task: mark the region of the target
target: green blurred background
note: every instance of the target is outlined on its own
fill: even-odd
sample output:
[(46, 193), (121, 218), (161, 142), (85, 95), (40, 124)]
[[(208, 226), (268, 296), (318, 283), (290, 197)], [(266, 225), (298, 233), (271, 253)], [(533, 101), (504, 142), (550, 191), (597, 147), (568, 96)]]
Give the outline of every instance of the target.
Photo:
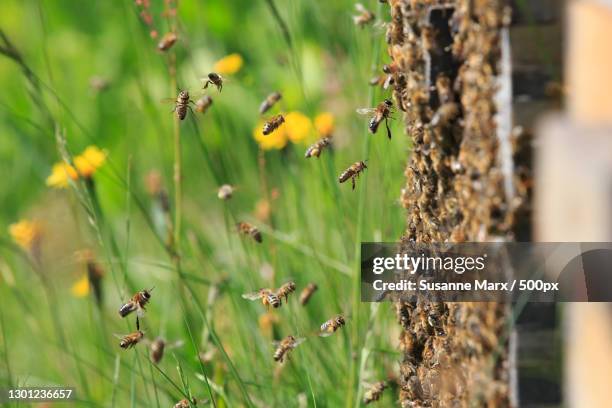
[[(61, 385), (75, 387), (79, 406), (170, 406), (187, 394), (225, 406), (358, 406), (365, 385), (388, 377), (400, 355), (395, 350), (398, 331), (391, 305), (370, 306), (359, 302), (359, 242), (364, 241), (397, 241), (404, 229), (404, 213), (398, 201), (409, 146), (399, 119), (392, 122), (393, 139), (367, 133), (367, 118), (356, 115), (355, 108), (373, 106), (387, 96), (367, 83), (385, 61), (384, 29), (379, 25), (360, 28), (353, 25), (354, 4), (350, 1), (179, 1), (176, 20), (161, 15), (172, 3), (151, 0), (152, 27), (139, 16), (144, 7), (129, 1), (2, 1), (0, 27), (20, 53), (25, 64), (38, 79), (31, 82), (17, 63), (0, 55), (0, 153), (1, 195), (0, 300), (1, 335), (0, 383), (15, 385)], [(166, 227), (155, 202), (147, 192), (146, 177), (153, 169), (160, 173), (175, 211), (173, 171), (175, 156), (172, 105), (160, 101), (177, 96), (168, 67), (176, 57), (177, 87), (190, 90), (194, 99), (202, 95), (201, 80), (220, 58), (237, 52), (245, 62), (238, 72), (230, 76), (221, 93), (208, 89), (215, 102), (205, 115), (191, 112), (179, 127), (182, 157), (182, 226), (178, 248), (181, 255), (180, 268), (163, 246)], [(312, 120), (322, 111), (334, 116), (333, 151), (325, 150), (320, 158), (303, 159), (304, 151), (317, 137), (313, 127), (304, 142), (288, 144), (283, 150), (260, 150), (253, 136), (260, 102), (275, 89), (284, 95), (274, 112), (300, 111)], [(156, 286), (143, 323), (146, 337), (185, 341), (183, 346), (168, 352), (158, 367), (150, 364), (145, 343), (128, 352), (120, 349), (113, 334), (134, 331), (134, 318), (120, 320), (116, 309), (136, 290)], [(105, 149), (109, 156), (89, 187), (78, 181), (66, 189), (53, 189), (44, 184), (53, 164), (92, 145)], [(320, 287), (306, 308), (299, 305), (296, 293), (285, 306), (268, 314), (261, 304), (242, 299), (240, 294), (264, 287), (277, 287), (292, 278), (300, 290), (313, 281)], [(76, 252), (91, 248), (104, 271), (102, 304), (73, 290), (85, 273), (85, 265)], [(31, 255), (12, 242), (8, 226), (22, 219), (42, 222), (40, 266), (32, 265)], [(273, 360), (272, 340), (291, 335), (308, 337), (281, 369)], [(337, 175), (355, 161), (368, 159), (368, 169), (357, 182), (357, 190), (337, 183)], [(340, 312), (347, 316), (347, 325), (331, 337), (321, 338), (314, 334), (321, 323)], [(265, 240), (261, 246), (236, 234), (234, 224), (245, 219), (261, 228)], [(150, 33), (154, 28), (161, 37), (175, 23), (179, 40), (169, 52), (161, 53)], [(226, 202), (217, 200), (216, 189), (225, 182), (238, 186), (233, 198)], [(388, 18), (388, 8), (371, 0), (363, 4), (376, 13), (378, 23)], [(109, 82), (103, 91), (91, 86), (92, 77)], [(384, 395), (387, 405), (396, 399), (394, 391)], [(282, 22), (288, 27), (289, 39), (283, 35)]]

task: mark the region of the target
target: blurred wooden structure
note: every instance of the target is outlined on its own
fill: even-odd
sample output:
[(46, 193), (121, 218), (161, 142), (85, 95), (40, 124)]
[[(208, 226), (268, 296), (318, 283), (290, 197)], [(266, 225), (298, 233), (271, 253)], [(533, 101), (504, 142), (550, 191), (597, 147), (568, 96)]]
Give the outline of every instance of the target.
[[(573, 242), (612, 241), (612, 44), (612, 0), (575, 0), (569, 2), (567, 11), (568, 39), (565, 60), (567, 72), (567, 108), (565, 113), (548, 118), (540, 127), (538, 133), (538, 153), (536, 161), (536, 236), (539, 241), (568, 241)], [(612, 376), (612, 306), (601, 303), (576, 303), (567, 305), (565, 312), (565, 387), (564, 385), (566, 406), (596, 408), (610, 406), (609, 395)]]

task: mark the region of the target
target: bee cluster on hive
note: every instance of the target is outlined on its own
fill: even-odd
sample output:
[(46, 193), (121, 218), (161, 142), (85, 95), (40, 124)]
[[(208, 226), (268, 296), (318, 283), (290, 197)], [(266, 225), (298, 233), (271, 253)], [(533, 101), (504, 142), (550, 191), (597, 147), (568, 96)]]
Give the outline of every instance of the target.
[[(512, 152), (515, 165), (512, 178), (515, 194), (510, 200), (504, 190), (504, 177), (498, 155), (499, 143), (496, 133), (496, 94), (498, 87), (501, 30), (510, 24), (511, 10), (504, 0), (462, 0), (446, 1), (424, 0), (389, 0), (391, 21), (387, 28), (386, 38), (391, 61), (386, 70), (393, 77), (389, 79), (396, 104), (404, 113), (405, 125), (413, 147), (405, 173), (407, 181), (401, 195), (401, 201), (408, 214), (407, 225), (403, 241), (409, 243), (485, 241), (493, 239), (512, 240), (517, 236), (517, 226), (524, 227), (529, 211), (530, 184), (529, 158), (519, 137), (513, 140)], [(510, 396), (506, 325), (508, 316), (508, 306), (498, 303), (437, 303), (422, 299), (414, 303), (396, 302), (397, 319), (403, 329), (400, 339), (402, 358), (399, 380), (401, 405), (406, 407), (427, 406), (508, 406)]]

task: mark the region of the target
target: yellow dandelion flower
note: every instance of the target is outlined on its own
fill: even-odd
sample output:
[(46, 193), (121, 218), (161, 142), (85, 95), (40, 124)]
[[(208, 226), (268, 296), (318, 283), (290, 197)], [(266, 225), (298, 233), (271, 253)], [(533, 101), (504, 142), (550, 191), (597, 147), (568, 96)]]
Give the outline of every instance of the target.
[(30, 250), (42, 236), (42, 226), (39, 222), (27, 220), (20, 220), (20, 221), (9, 226), (9, 233), (15, 243), (25, 250)]
[(78, 178), (78, 174), (74, 167), (64, 162), (60, 162), (53, 165), (51, 173), (47, 178), (46, 181), (47, 186), (58, 188), (67, 188), (69, 179), (75, 180)]
[(334, 130), (334, 116), (329, 112), (324, 112), (317, 115), (314, 120), (314, 125), (317, 132), (322, 136), (326, 137), (331, 136)]
[(90, 292), (90, 285), (89, 280), (87, 275), (83, 275), (79, 280), (75, 282), (71, 288), (71, 292), (73, 296), (79, 298), (87, 296)]
[(213, 68), (214, 72), (221, 74), (230, 75), (235, 73), (239, 71), (243, 64), (243, 59), (240, 54), (234, 53), (222, 58), (215, 63)]
[(264, 123), (262, 120), (257, 125), (253, 131), (254, 138), (263, 150), (270, 150), (275, 149), (279, 150), (284, 148), (287, 144), (287, 134), (285, 130), (284, 126), (282, 126), (270, 134), (268, 135), (263, 135), (262, 131)]
[(311, 133), (312, 125), (311, 120), (306, 116), (300, 112), (295, 111), (288, 113), (285, 117), (285, 125), (284, 125), (287, 136), (291, 142), (296, 143), (304, 142)]
[(106, 150), (102, 150), (95, 146), (88, 146), (81, 155), (74, 157), (74, 163), (79, 175), (85, 178), (90, 178), (104, 163), (106, 159), (107, 155)]

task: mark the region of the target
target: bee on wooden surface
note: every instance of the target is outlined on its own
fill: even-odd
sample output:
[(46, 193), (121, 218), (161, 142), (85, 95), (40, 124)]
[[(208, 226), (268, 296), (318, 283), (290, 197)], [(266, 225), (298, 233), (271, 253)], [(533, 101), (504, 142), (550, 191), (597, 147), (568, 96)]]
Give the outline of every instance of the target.
[(271, 304), (273, 308), (277, 308), (281, 306), (281, 301), (278, 295), (271, 290), (267, 288), (263, 288), (255, 292), (246, 293), (242, 295), (242, 298), (253, 301), (253, 300), (257, 300), (261, 299), (263, 305), (265, 305), (268, 309)]
[(299, 301), (302, 306), (305, 306), (316, 291), (319, 287), (314, 283), (309, 283), (302, 291), (300, 295)]
[(325, 322), (321, 325), (319, 334), (321, 337), (325, 337), (329, 336), (335, 332), (341, 327), (345, 325), (345, 319), (342, 315), (338, 315)]
[(354, 24), (360, 27), (364, 27), (364, 26), (373, 22), (375, 18), (375, 14), (368, 10), (360, 3), (356, 3), (355, 6), (356, 11), (360, 14), (353, 16), (353, 20)]
[(152, 288), (148, 290), (142, 290), (133, 295), (133, 297), (126, 303), (120, 307), (119, 312), (120, 317), (124, 317), (137, 310), (139, 315), (143, 314), (145, 310), (145, 306), (150, 300), (151, 296)]
[(305, 153), (305, 158), (316, 157), (318, 158), (323, 150), (328, 146), (330, 145), (331, 141), (331, 139), (327, 137), (323, 137), (317, 141), (308, 148)]
[(234, 186), (227, 184), (225, 184), (220, 187), (219, 188), (217, 194), (218, 198), (225, 201), (231, 199), (235, 190)]
[(142, 330), (138, 330), (135, 332), (124, 336), (118, 335), (114, 335), (122, 340), (120, 342), (120, 347), (124, 349), (128, 349), (133, 347), (142, 340), (144, 336), (144, 332), (140, 331)]
[(264, 123), (262, 131), (263, 135), (268, 135), (270, 134), (277, 129), (285, 122), (285, 117), (281, 114), (279, 114), (274, 116)]
[(170, 49), (176, 42), (178, 40), (178, 36), (173, 32), (168, 32), (162, 37), (157, 46), (159, 51), (166, 51)]
[(282, 94), (279, 92), (274, 92), (269, 95), (266, 98), (261, 104), (259, 108), (259, 114), (263, 114), (273, 107), (282, 97)]
[(343, 183), (350, 178), (352, 182), (352, 189), (355, 190), (355, 180), (358, 175), (367, 168), (367, 167), (364, 161), (358, 161), (353, 164), (339, 175), (339, 183)]
[(277, 347), (275, 351), (273, 356), (274, 360), (281, 363), (284, 362), (285, 358), (288, 358), (289, 352), (295, 348), (305, 340), (305, 338), (296, 338), (291, 335), (289, 335), (279, 342), (274, 343)]
[(372, 402), (379, 400), (383, 392), (387, 387), (386, 381), (379, 381), (372, 385), (364, 394), (363, 402), (366, 405)]
[(377, 106), (378, 107), (372, 108), (363, 108), (357, 109), (357, 113), (364, 115), (373, 115), (369, 122), (368, 128), (371, 134), (375, 134), (376, 133), (381, 122), (384, 120), (387, 130), (388, 138), (391, 139), (391, 132), (388, 124), (388, 120), (392, 112), (393, 103), (390, 99), (386, 99)]
[(150, 358), (153, 363), (158, 364), (163, 357), (165, 351), (171, 349), (183, 346), (183, 341), (176, 341), (172, 343), (168, 343), (161, 338), (158, 338), (150, 343)]
[(246, 222), (240, 222), (237, 224), (238, 232), (243, 234), (246, 235), (250, 235), (256, 242), (261, 243), (263, 241), (261, 233), (258, 228), (251, 224)]
[(195, 102), (195, 110), (198, 112), (203, 114), (206, 113), (213, 103), (213, 101), (212, 97), (208, 95), (204, 95)]
[(203, 78), (204, 82), (203, 89), (207, 89), (209, 85), (213, 85), (217, 88), (219, 92), (221, 92), (223, 87), (224, 79), (221, 75), (213, 72), (212, 72), (207, 75), (207, 78)]
[(281, 286), (278, 290), (276, 294), (279, 299), (285, 298), (285, 303), (286, 301), (287, 303), (289, 294), (293, 293), (296, 289), (296, 285), (295, 282), (291, 281), (287, 282)]

